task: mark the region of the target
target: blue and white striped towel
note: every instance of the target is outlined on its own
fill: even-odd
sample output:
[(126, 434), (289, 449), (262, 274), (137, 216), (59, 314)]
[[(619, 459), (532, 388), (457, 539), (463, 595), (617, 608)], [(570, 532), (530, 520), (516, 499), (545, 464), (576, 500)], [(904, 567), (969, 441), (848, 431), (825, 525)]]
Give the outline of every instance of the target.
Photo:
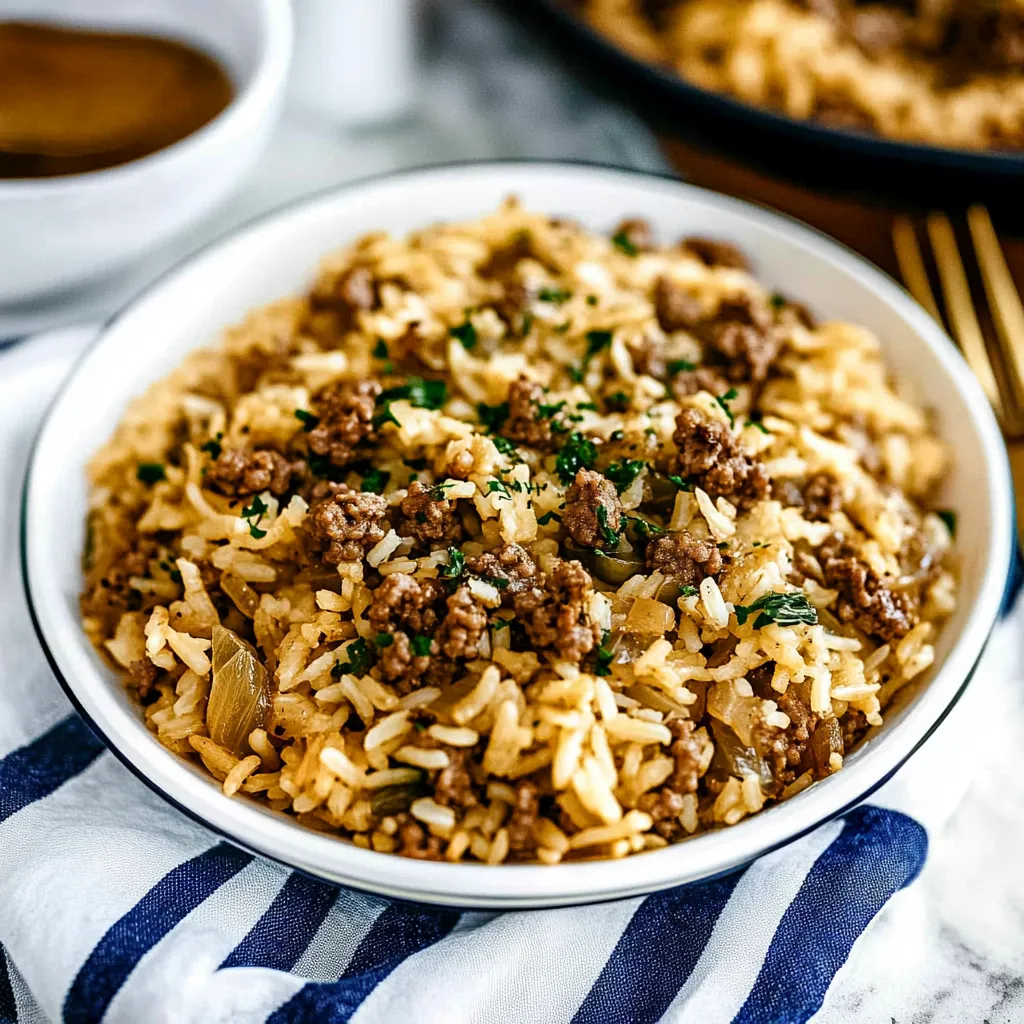
[[(925, 861), (928, 836), (951, 811), (966, 784), (945, 751), (981, 680), (908, 767), (868, 805), (727, 878), (596, 907), (505, 914), (463, 913), (395, 903), (317, 882), (231, 847), (161, 802), (113, 758), (71, 710), (37, 647), (21, 594), (17, 565), (17, 499), (27, 450), (44, 407), (89, 333), (65, 330), (0, 356), (0, 583), (0, 943), (0, 1022), (229, 1024), (357, 1021), (361, 1024), (484, 1022), (743, 1022), (747, 1024), (841, 1020), (825, 997), (856, 940), (891, 897), (913, 881)], [(987, 658), (1000, 658), (998, 639)]]

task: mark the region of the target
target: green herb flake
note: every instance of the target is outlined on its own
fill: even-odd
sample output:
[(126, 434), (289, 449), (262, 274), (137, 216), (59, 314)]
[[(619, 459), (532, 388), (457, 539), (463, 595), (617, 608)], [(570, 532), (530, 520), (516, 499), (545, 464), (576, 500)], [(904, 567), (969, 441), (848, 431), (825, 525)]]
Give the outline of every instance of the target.
[(611, 239), (613, 245), (621, 252), (630, 257), (635, 257), (639, 251), (629, 238), (626, 230), (620, 230)]
[(787, 305), (787, 299), (779, 293), (775, 293), (771, 295), (769, 302), (773, 309), (780, 310)]
[(521, 461), (518, 456), (518, 450), (516, 444), (501, 435), (491, 435), (491, 441), (502, 455), (513, 457), (517, 461)]
[(424, 635), (414, 635), (411, 640), (411, 645), (414, 656), (419, 657), (428, 657), (431, 653), (432, 637)]
[(608, 521), (608, 511), (605, 505), (599, 504), (596, 511), (596, 516), (603, 542), (610, 548), (614, 548), (618, 547), (620, 536), (620, 531), (612, 528)]
[(670, 376), (674, 376), (679, 373), (693, 371), (697, 368), (695, 364), (685, 359), (670, 360), (667, 366), (667, 371)]
[(686, 480), (682, 477), (678, 475), (669, 475), (668, 478), (679, 490), (686, 492), (692, 492), (694, 489), (694, 484)]
[(465, 556), (458, 548), (452, 547), (447, 548), (448, 558), (448, 563), (439, 567), (440, 576), (450, 579), (455, 579), (461, 576), (465, 569)]
[(724, 395), (716, 396), (716, 402), (725, 412), (729, 420), (731, 428), (735, 425), (735, 417), (730, 408), (728, 403), (738, 397), (738, 393), (736, 388), (730, 388)]
[(527, 337), (530, 333), (532, 329), (534, 321), (534, 317), (532, 313), (528, 312), (522, 316), (521, 330), (520, 333), (523, 338)]
[(433, 410), (441, 409), (447, 399), (447, 386), (443, 380), (427, 380), (417, 377), (409, 377), (404, 384), (386, 389), (378, 397), (377, 406), (385, 405), (391, 401), (403, 399), (407, 400), (415, 407), (425, 408)]
[(942, 521), (950, 534), (951, 538), (955, 538), (957, 530), (957, 514), (954, 510), (944, 509), (936, 511), (938, 516)]
[(645, 519), (639, 516), (626, 516), (625, 518), (634, 525), (636, 531), (641, 540), (647, 540), (652, 535), (662, 534), (666, 532), (664, 528)]
[(160, 463), (145, 462), (138, 464), (136, 475), (138, 480), (144, 484), (151, 486), (160, 481), (166, 480), (166, 472), (164, 464)]
[(605, 471), (605, 476), (615, 485), (617, 492), (621, 494), (630, 487), (640, 473), (646, 466), (645, 461), (623, 458), (622, 460), (612, 463)]
[(623, 440), (625, 436), (624, 430), (619, 429), (612, 432), (609, 437), (609, 440), (613, 442), (619, 442)]
[(267, 531), (260, 529), (259, 525), (269, 508), (258, 494), (253, 496), (251, 504), (242, 508), (241, 517), (247, 520), (250, 536), (255, 539), (260, 539), (266, 536)]
[(576, 405), (577, 410), (590, 411), (598, 412), (598, 407), (595, 402), (583, 402)]
[(764, 424), (758, 419), (751, 418), (746, 421), (744, 425), (746, 427), (754, 427), (767, 436), (770, 433)]
[(206, 452), (215, 460), (220, 457), (222, 450), (222, 444), (220, 443), (223, 437), (223, 432), (218, 432), (214, 438), (201, 445), (200, 450)]
[(467, 351), (472, 349), (476, 346), (478, 339), (475, 327), (467, 316), (466, 320), (462, 324), (449, 329), (449, 335), (457, 339)]
[(757, 629), (773, 622), (781, 626), (790, 626), (800, 624), (814, 625), (818, 622), (817, 610), (810, 603), (805, 593), (799, 590), (781, 593), (773, 592), (764, 595), (749, 606), (736, 606), (735, 610), (738, 624), (742, 626), (755, 611), (760, 613), (752, 625)]
[(597, 448), (595, 444), (579, 432), (574, 432), (569, 437), (557, 455), (555, 465), (555, 471), (565, 486), (571, 483), (580, 469), (592, 467), (597, 457)]
[(498, 479), (487, 480), (488, 488), (488, 493), (499, 493), (507, 497), (511, 497), (509, 486), (505, 481)]
[(542, 288), (538, 293), (538, 298), (540, 301), (549, 302), (556, 304), (561, 304), (572, 298), (572, 292), (566, 289), (552, 288)]
[(385, 648), (391, 646), (394, 642), (394, 638), (392, 634), (388, 632), (379, 632), (375, 638), (375, 643), (378, 648)]
[(347, 660), (343, 662), (339, 661), (333, 666), (330, 673), (333, 678), (338, 679), (345, 674), (364, 675), (369, 670), (371, 662), (371, 654), (364, 638), (358, 638), (350, 643), (345, 652)]
[(586, 298), (587, 305), (592, 306), (596, 306), (598, 303), (598, 297), (595, 295), (588, 295)]
[(540, 403), (537, 407), (537, 419), (551, 419), (560, 411), (565, 407), (567, 401), (563, 400), (559, 402), (551, 404)]
[(613, 336), (612, 332), (607, 330), (592, 330), (587, 332), (586, 336), (587, 348), (584, 362), (588, 363), (596, 355), (611, 346)]
[(385, 425), (390, 423), (400, 427), (401, 425), (399, 421), (392, 412), (390, 402), (384, 405), (383, 409), (379, 409), (373, 418), (372, 425), (375, 430), (379, 430)]
[(387, 344), (382, 338), (379, 337), (372, 351), (373, 357), (380, 360), (385, 360), (389, 359), (389, 352)]
[(372, 469), (364, 473), (360, 487), (361, 492), (366, 493), (371, 493), (382, 494), (387, 486), (390, 476), (389, 472), (379, 469)]
[(608, 646), (608, 642), (610, 635), (609, 631), (604, 631), (601, 638), (601, 643), (596, 652), (595, 676), (607, 676), (611, 675), (611, 666), (614, 656), (614, 651)]
[(169, 578), (173, 583), (181, 585), (183, 581), (181, 572), (177, 569), (172, 569), (169, 573)]
[(489, 431), (499, 431), (509, 417), (509, 406), (507, 402), (494, 405), (489, 405), (485, 403), (479, 403), (476, 408), (481, 424)]
[(415, 458), (413, 459), (403, 459), (403, 464), (417, 471), (422, 471), (426, 469), (429, 461), (425, 458)]
[(696, 595), (698, 592), (698, 588), (691, 585), (686, 585), (681, 588), (680, 593), (682, 597), (688, 597)]
[(554, 521), (561, 523), (562, 517), (557, 513), (553, 511), (548, 511), (537, 518), (538, 525), (545, 526)]
[(296, 409), (294, 412), (295, 417), (303, 423), (303, 430), (308, 433), (314, 429), (320, 422), (320, 417), (306, 410)]
[(623, 412), (629, 409), (631, 402), (630, 396), (626, 392), (618, 391), (604, 398), (605, 405), (608, 412)]
[(514, 620), (512, 619), (504, 619), (498, 618), (493, 620), (491, 624), (492, 629), (499, 630), (507, 628), (511, 626)]

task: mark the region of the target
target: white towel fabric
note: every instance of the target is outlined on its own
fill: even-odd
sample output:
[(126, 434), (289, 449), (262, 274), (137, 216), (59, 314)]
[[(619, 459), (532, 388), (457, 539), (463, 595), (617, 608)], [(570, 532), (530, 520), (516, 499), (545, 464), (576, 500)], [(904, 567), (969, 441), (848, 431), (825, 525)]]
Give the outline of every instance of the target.
[[(852, 1009), (841, 993), (852, 987), (841, 968), (857, 938), (889, 897), (915, 878), (926, 854), (925, 832), (936, 835), (967, 785), (963, 765), (976, 757), (983, 763), (993, 734), (965, 727), (1014, 655), (1012, 630), (1002, 626), (965, 697), (928, 743), (870, 803), (729, 878), (653, 896), (587, 908), (501, 914), (463, 913), (403, 905), (325, 885), (237, 850), (167, 806), (105, 751), (70, 709), (35, 640), (23, 598), (18, 559), (18, 497), (31, 438), (55, 389), (94, 331), (76, 328), (33, 339), (0, 356), (0, 592), (0, 941), (0, 1022), (263, 1022), (590, 1022), (779, 1022), (848, 1020)], [(885, 913), (890, 933), (902, 914), (913, 931), (913, 886)]]

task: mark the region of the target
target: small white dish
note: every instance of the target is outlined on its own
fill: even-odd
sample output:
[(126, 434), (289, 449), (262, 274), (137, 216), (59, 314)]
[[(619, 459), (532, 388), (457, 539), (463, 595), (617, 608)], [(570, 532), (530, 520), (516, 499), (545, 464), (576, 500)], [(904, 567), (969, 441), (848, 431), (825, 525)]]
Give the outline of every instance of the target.
[[(667, 179), (596, 167), (559, 164), (499, 163), (418, 170), (352, 185), (274, 213), (191, 258), (133, 302), (104, 332), (75, 368), (43, 424), (26, 477), (23, 512), (23, 563), (27, 593), (39, 636), (67, 694), (122, 761), (159, 793), (190, 815), (241, 845), (331, 881), (379, 893), (432, 903), (505, 909), (582, 903), (631, 896), (727, 872), (808, 831), (863, 799), (899, 768), (944, 717), (966, 685), (998, 613), (1011, 562), (1012, 494), (1006, 456), (998, 428), (980, 388), (940, 327), (895, 284), (866, 262), (818, 233), (774, 213)], [(77, 606), (86, 497), (84, 464), (113, 430), (127, 402), (178, 364), (186, 351), (209, 342), (253, 307), (308, 285), (321, 256), (368, 230), (386, 229), (399, 234), (435, 221), (477, 217), (514, 192), (531, 208), (571, 217), (605, 233), (625, 216), (645, 216), (665, 240), (693, 233), (735, 241), (749, 254), (762, 281), (827, 316), (865, 324), (882, 339), (895, 371), (914, 386), (939, 415), (938, 429), (954, 450), (955, 466), (941, 498), (958, 511), (962, 590), (958, 609), (941, 634), (932, 678), (906, 707), (887, 716), (885, 726), (836, 773), (788, 801), (721, 831), (620, 861), (598, 861), (551, 866), (426, 863), (368, 851), (311, 830), (246, 799), (225, 798), (214, 781), (158, 744), (119, 680), (92, 648), (80, 627)]]
[(290, 5), (283, 0), (91, 0), (0, 0), (0, 19), (58, 23), (78, 27), (141, 32), (182, 39), (212, 54), (224, 64), (237, 90), (232, 103), (211, 122), (179, 142), (142, 159), (107, 170), (52, 178), (0, 181), (0, 317), (5, 306), (22, 307), (11, 312), (11, 323), (41, 324), (24, 311), (26, 304), (43, 299), (57, 301), (61, 293), (95, 281), (140, 259), (199, 220), (228, 195), (252, 167), (266, 141), (284, 96), (292, 37)]

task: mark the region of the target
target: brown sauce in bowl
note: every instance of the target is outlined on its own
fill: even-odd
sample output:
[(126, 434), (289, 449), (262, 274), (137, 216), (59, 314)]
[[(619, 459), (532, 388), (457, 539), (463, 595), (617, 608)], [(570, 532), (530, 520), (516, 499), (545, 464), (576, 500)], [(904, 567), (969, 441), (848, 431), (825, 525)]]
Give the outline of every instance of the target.
[(139, 159), (180, 141), (216, 117), (232, 100), (233, 86), (225, 70), (210, 56), (182, 42), (152, 36), (83, 30), (49, 25), (0, 22), (0, 179), (43, 178), (100, 170)]

